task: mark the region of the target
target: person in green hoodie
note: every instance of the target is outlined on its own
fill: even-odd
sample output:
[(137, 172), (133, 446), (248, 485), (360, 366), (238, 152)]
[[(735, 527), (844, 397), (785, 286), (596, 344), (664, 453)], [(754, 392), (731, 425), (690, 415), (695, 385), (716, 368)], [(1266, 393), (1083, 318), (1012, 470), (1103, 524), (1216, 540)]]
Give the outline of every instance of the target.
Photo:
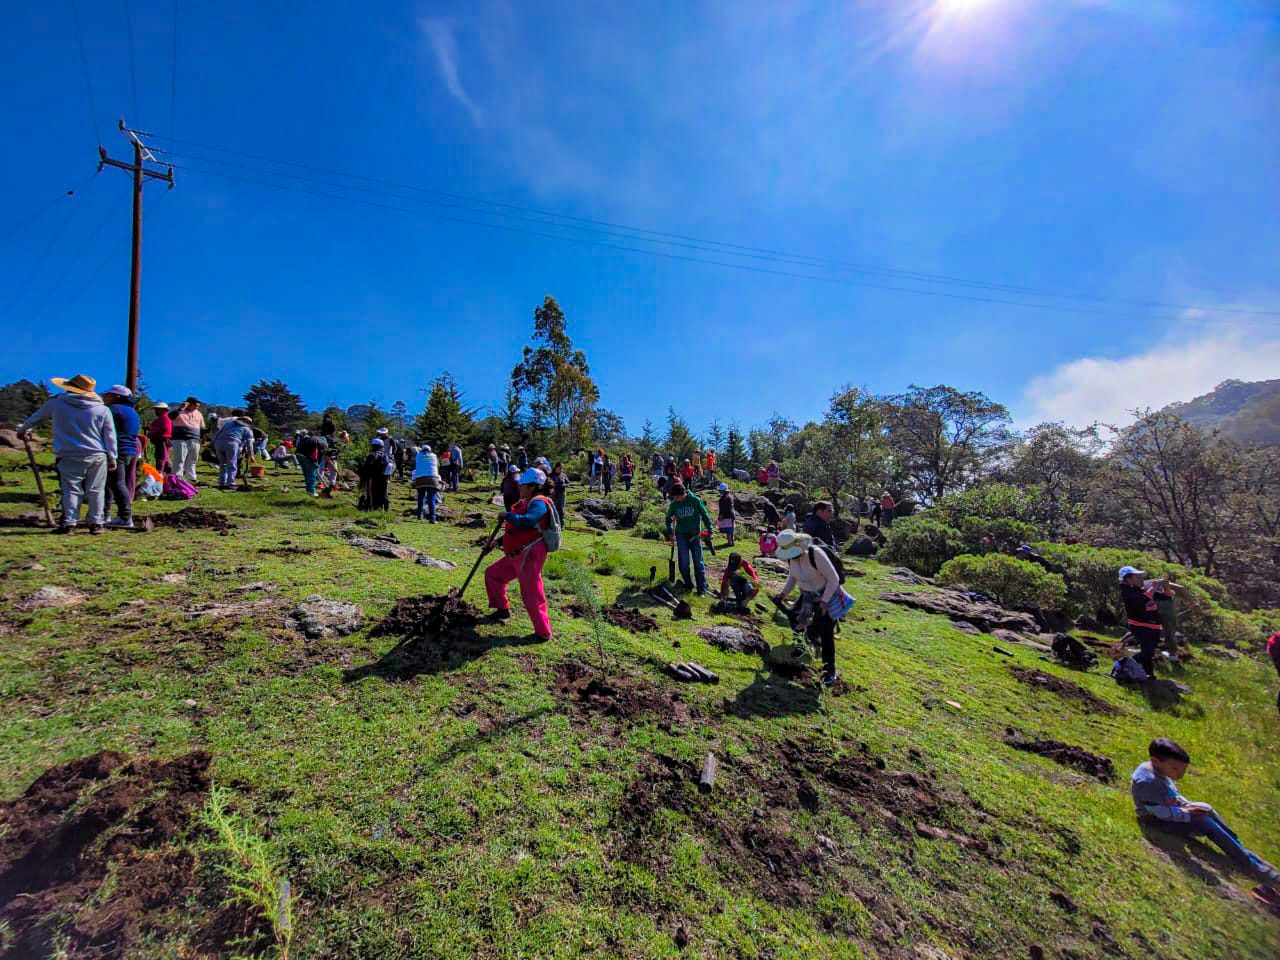
[(712, 521), (703, 501), (696, 496), (687, 492), (683, 484), (678, 482), (670, 487), (671, 501), (667, 509), (665, 525), (669, 538), (674, 537), (678, 552), (679, 569), (684, 586), (688, 589), (695, 587), (690, 578), (690, 558), (692, 554), (695, 571), (697, 595), (704, 596), (708, 593), (700, 533), (702, 529), (713, 531)]

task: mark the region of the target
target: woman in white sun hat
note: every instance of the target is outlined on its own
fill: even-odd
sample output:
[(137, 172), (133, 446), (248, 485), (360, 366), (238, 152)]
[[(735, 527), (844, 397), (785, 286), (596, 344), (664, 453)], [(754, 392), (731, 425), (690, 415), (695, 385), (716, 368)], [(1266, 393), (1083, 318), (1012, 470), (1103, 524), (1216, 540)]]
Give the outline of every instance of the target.
[(805, 629), (808, 640), (819, 643), (823, 662), (823, 684), (830, 686), (836, 679), (834, 639), (836, 620), (832, 615), (833, 609), (841, 619), (851, 605), (851, 600), (841, 587), (839, 574), (826, 551), (818, 546), (810, 535), (784, 529), (777, 537), (776, 557), (788, 561), (788, 579), (776, 599), (783, 600), (798, 586), (802, 596), (796, 608), (796, 627)]

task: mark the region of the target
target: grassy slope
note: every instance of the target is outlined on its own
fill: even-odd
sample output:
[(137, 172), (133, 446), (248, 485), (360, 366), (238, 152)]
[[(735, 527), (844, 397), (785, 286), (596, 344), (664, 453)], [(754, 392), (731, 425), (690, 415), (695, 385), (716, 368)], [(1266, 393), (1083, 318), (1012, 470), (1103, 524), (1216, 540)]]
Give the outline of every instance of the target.
[[(464, 576), (478, 531), (400, 519), (408, 497), (400, 486), (389, 526), (405, 542), (461, 565), (453, 574), (365, 555), (336, 535), (359, 517), (348, 505), (302, 498), (298, 481), (270, 478), (268, 491), (252, 494), (203, 493), (197, 504), (231, 511), (237, 530), (57, 538), (26, 528), (0, 526), (0, 613), (24, 628), (7, 638), (0, 666), (0, 797), (14, 797), (45, 767), (107, 747), (167, 757), (202, 745), (214, 753), (216, 781), (234, 787), (241, 808), (259, 821), (302, 896), (297, 957), (675, 957), (678, 926), (690, 935), (683, 956), (911, 956), (912, 944), (934, 943), (952, 956), (1025, 957), (1034, 942), (1054, 956), (1275, 957), (1280, 928), (1241, 896), (1245, 877), (1215, 888), (1146, 843), (1135, 828), (1125, 782), (1151, 735), (1173, 735), (1199, 759), (1184, 790), (1215, 803), (1256, 850), (1280, 858), (1280, 782), (1275, 761), (1274, 678), (1257, 662), (1201, 663), (1186, 675), (1196, 694), (1180, 708), (1159, 713), (1101, 675), (1066, 672), (1017, 647), (1013, 662), (934, 617), (877, 601), (890, 571), (872, 562), (850, 587), (860, 601), (838, 644), (840, 671), (853, 688), (833, 698), (764, 674), (757, 658), (718, 652), (691, 632), (713, 620), (700, 600), (694, 625), (674, 624), (662, 609), (659, 635), (608, 634), (608, 651), (622, 671), (671, 691), (652, 663), (692, 657), (722, 675), (718, 687), (680, 685), (693, 717), (687, 724), (657, 716), (631, 722), (573, 711), (551, 690), (557, 663), (598, 658), (586, 622), (562, 614), (568, 583), (549, 580), (557, 638), (549, 645), (521, 646), (527, 620), (482, 629), (495, 643), (408, 678), (343, 673), (376, 662), (396, 641), (362, 632), (340, 640), (305, 642), (280, 626), (288, 601), (316, 593), (359, 602), (374, 624), (399, 595), (442, 592)], [(994, 843), (996, 855), (897, 828), (873, 806), (826, 792), (812, 813), (787, 794), (777, 744), (790, 738), (810, 752), (881, 757), (889, 770), (916, 771), (956, 799), (939, 815), (949, 829)], [(623, 808), (654, 779), (655, 755), (676, 759), (691, 778), (708, 748), (727, 759), (715, 794), (700, 800), (689, 782), (674, 784), (647, 823), (630, 822)], [(1079, 745), (1112, 759), (1121, 777), (1109, 787), (1002, 744), (1006, 727)], [(623, 569), (593, 580), (607, 602), (666, 560), (665, 547), (615, 532), (602, 539)], [(724, 843), (755, 822), (789, 838), (807, 856), (803, 884), (786, 886), (749, 847)], [(182, 606), (227, 600), (232, 588), (251, 581), (274, 581), (282, 606), (248, 619), (212, 622), (184, 615)], [(1063, 674), (1119, 706), (1119, 716), (1101, 716), (1016, 681), (1011, 662)], [(46, 583), (81, 586), (93, 599), (75, 609), (16, 615), (13, 602)], [(0, 517), (32, 509), (32, 480), (17, 457), (2, 455)], [(597, 538), (578, 524), (559, 563), (588, 561)], [(177, 957), (185, 920), (176, 916), (170, 936), (146, 956)], [(314, 551), (290, 556), (260, 552), (286, 543)], [(185, 586), (157, 582), (172, 571), (190, 574)], [(1074, 913), (1049, 899), (1057, 891), (1071, 898)], [(765, 637), (784, 641), (786, 630), (771, 622)], [(140, 506), (140, 514), (176, 509), (167, 503)]]

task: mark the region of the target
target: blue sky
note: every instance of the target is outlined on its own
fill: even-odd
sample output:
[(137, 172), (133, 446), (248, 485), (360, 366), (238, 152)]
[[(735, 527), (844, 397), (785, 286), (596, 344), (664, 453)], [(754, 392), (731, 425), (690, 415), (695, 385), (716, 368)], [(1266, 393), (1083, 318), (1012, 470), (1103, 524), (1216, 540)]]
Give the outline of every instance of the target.
[[(232, 402), (258, 377), (283, 378), (312, 406), (402, 399), (415, 410), (431, 377), (450, 369), (474, 404), (497, 404), (544, 294), (557, 296), (610, 406), (634, 429), (673, 406), (694, 423), (817, 417), (833, 389), (846, 381), (889, 393), (917, 381), (980, 389), (1011, 407), (1022, 424), (1050, 416), (1079, 422), (1199, 394), (1224, 378), (1280, 377), (1280, 123), (1280, 15), (1272, 2), (1143, 0), (981, 0), (698, 4), (415, 3), (286, 5), (178, 0), (176, 69), (171, 5), (131, 3), (137, 109), (130, 80), (130, 25), (123, 0), (78, 5), (89, 84), (82, 68), (70, 0), (7, 10), (0, 45), (10, 136), (0, 162), (4, 194), (0, 381), (86, 372), (110, 383), (123, 378), (128, 282), (129, 188), (122, 172), (93, 173), (98, 137), (113, 155), (127, 155), (115, 119), (154, 132), (177, 166), (178, 189), (146, 188), (141, 367), (155, 395)], [(821, 263), (735, 257), (726, 248), (666, 246), (536, 224), (511, 206), (499, 221), (469, 205), (428, 206), (427, 190), (815, 258)], [(848, 270), (829, 261), (1026, 288), (1015, 291)], [(583, 239), (756, 268), (735, 269), (569, 241)], [(356, 181), (272, 162), (289, 161), (412, 187)], [(1027, 289), (1102, 298), (1044, 300)]]

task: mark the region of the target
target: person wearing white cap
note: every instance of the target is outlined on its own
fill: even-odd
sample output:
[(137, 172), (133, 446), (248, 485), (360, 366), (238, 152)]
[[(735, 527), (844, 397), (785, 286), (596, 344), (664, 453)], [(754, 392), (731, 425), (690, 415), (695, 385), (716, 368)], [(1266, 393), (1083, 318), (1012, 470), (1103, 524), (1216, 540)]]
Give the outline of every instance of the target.
[(417, 519), (426, 519), (433, 524), (437, 522), (436, 512), (440, 497), (441, 478), (439, 473), (438, 458), (428, 443), (424, 443), (419, 446), (416, 456), (412, 481), (418, 495)]
[(735, 500), (726, 483), (720, 483), (718, 489), (719, 493), (717, 527), (726, 538), (730, 547), (735, 546), (735, 533), (736, 521)]
[(52, 397), (20, 425), (18, 435), (24, 438), (36, 424), (51, 419), (53, 427), (53, 450), (60, 480), (62, 513), (61, 524), (52, 532), (72, 534), (78, 522), (81, 504), (87, 503), (87, 520), (91, 533), (102, 534), (104, 519), (104, 489), (108, 470), (115, 466), (117, 440), (112, 417), (95, 391), (96, 381), (86, 375), (78, 374), (71, 378), (51, 378), (50, 383), (67, 391)]
[(155, 463), (155, 468), (164, 475), (173, 471), (171, 456), (173, 421), (170, 416), (168, 403), (158, 402), (153, 405), (154, 418), (148, 426), (147, 435), (153, 446)]
[(252, 428), (244, 410), (237, 410), (221, 421), (213, 440), (213, 446), (219, 462), (219, 488), (225, 490), (234, 489), (240, 463), (241, 453), (246, 455), (251, 464), (254, 458), (254, 440)]
[(1128, 630), (1139, 643), (1140, 651), (1135, 659), (1149, 675), (1154, 675), (1154, 655), (1162, 636), (1162, 626), (1155, 594), (1165, 592), (1166, 580), (1146, 580), (1147, 573), (1132, 566), (1124, 566), (1118, 571), (1122, 601), (1125, 608)]
[(117, 509), (117, 518), (106, 522), (107, 527), (132, 528), (132, 505), (135, 486), (139, 449), (140, 419), (135, 409), (132, 391), (128, 387), (116, 384), (110, 387), (103, 395), (103, 400), (111, 414), (117, 437), (116, 466), (108, 471), (104, 502), (104, 513), (109, 514), (114, 499)]
[(520, 499), (499, 517), (506, 523), (502, 544), (503, 557), (485, 569), (485, 582), (489, 605), (493, 610), (490, 620), (505, 621), (512, 616), (506, 587), (513, 579), (518, 581), (523, 602), (533, 627), (535, 640), (539, 642), (551, 640), (552, 632), (541, 571), (548, 555), (548, 549), (543, 537), (545, 531), (559, 525), (554, 506), (547, 494), (547, 477), (536, 467), (525, 470), (518, 478)]
[(823, 661), (823, 684), (832, 685), (836, 679), (834, 638), (835, 622), (828, 613), (828, 605), (840, 589), (839, 576), (825, 550), (816, 548), (814, 540), (810, 535), (784, 529), (777, 537), (776, 557), (788, 561), (788, 579), (776, 599), (782, 602), (797, 585), (801, 592), (801, 599), (796, 609), (796, 626), (804, 628), (810, 642), (819, 642)]

